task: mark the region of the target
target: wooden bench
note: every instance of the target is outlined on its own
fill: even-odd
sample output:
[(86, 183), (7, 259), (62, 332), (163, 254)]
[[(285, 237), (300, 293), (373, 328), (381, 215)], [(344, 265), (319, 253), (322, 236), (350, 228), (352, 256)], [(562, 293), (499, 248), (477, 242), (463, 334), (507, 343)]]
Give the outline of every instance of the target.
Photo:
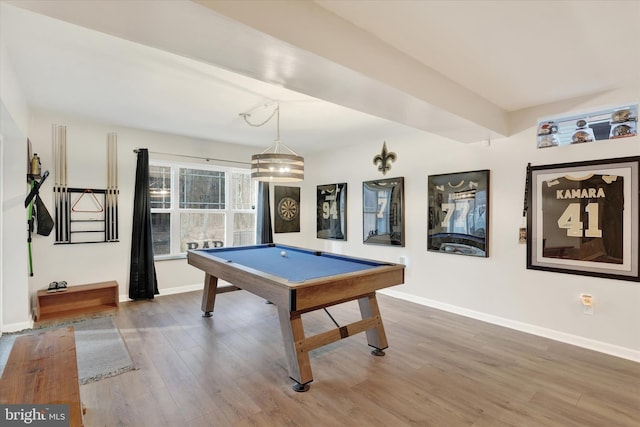
[(114, 281), (96, 283), (73, 286), (68, 287), (65, 291), (57, 292), (49, 292), (40, 289), (37, 293), (36, 302), (35, 319), (38, 324), (50, 323), (62, 320), (68, 320), (80, 318), (100, 313), (107, 313), (117, 310), (119, 303), (119, 298), (118, 283)]
[(83, 409), (80, 396), (74, 330), (72, 326), (34, 334), (17, 337), (11, 351), (0, 381), (0, 404), (69, 404), (69, 418), (71, 427), (83, 426)]

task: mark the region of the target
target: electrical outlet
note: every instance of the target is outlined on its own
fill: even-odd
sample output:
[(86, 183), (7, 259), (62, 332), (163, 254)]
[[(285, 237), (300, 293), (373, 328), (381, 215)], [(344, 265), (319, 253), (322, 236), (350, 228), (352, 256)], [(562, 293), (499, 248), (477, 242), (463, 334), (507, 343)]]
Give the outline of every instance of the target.
[(594, 311), (593, 303), (593, 299), (592, 295), (588, 294), (580, 294), (580, 299), (583, 306), (583, 314), (589, 315), (593, 315)]

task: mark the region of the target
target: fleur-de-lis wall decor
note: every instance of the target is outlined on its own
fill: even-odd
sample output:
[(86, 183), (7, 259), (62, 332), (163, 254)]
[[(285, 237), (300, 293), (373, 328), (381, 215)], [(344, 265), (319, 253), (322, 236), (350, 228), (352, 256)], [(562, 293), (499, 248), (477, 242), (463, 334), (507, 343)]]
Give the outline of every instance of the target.
[(388, 152), (386, 145), (386, 140), (383, 144), (381, 153), (373, 157), (373, 161), (374, 165), (378, 164), (378, 170), (382, 172), (384, 176), (387, 171), (391, 169), (390, 161), (395, 162), (397, 158), (396, 154), (393, 152)]

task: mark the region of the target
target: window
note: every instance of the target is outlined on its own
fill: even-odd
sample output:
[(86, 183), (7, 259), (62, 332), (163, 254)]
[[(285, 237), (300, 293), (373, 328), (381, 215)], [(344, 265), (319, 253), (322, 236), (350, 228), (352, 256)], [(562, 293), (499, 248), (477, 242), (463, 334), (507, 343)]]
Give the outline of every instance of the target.
[(256, 233), (256, 184), (251, 180), (250, 171), (216, 166), (188, 165), (150, 160), (150, 196), (152, 229), (154, 253), (157, 259), (168, 258), (185, 254), (188, 249), (254, 244)]

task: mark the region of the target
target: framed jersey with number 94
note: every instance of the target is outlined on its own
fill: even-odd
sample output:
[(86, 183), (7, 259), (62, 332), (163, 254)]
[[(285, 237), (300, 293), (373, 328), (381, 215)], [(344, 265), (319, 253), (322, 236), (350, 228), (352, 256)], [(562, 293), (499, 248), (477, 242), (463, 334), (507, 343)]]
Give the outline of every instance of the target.
[(534, 269), (635, 281), (640, 281), (638, 244), (639, 236), (639, 169), (640, 157), (626, 157), (622, 158), (540, 166), (532, 166), (529, 178), (527, 224), (527, 268)]
[(317, 188), (317, 238), (324, 239), (343, 240), (347, 240), (347, 183), (334, 184), (318, 185)]

